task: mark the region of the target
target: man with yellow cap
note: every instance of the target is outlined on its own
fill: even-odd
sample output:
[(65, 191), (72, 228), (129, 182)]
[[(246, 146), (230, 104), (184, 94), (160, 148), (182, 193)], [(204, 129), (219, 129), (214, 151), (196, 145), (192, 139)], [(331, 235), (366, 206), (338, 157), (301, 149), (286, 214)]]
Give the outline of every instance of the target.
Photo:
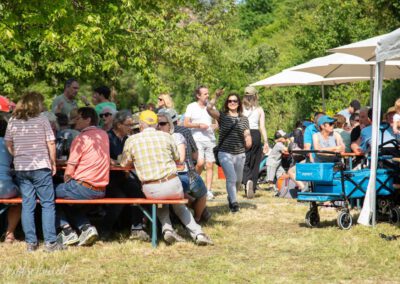
[[(139, 133), (128, 138), (124, 146), (123, 155), (121, 162), (122, 167), (133, 163), (137, 174), (143, 185), (142, 190), (147, 198), (156, 199), (178, 199), (184, 196), (182, 185), (178, 176), (175, 161), (179, 161), (179, 154), (172, 135), (168, 133), (156, 130), (158, 122), (158, 117), (153, 111), (145, 110), (140, 113), (139, 118), (139, 123), (140, 133)], [(188, 208), (184, 205), (180, 204), (172, 205), (177, 216), (186, 227), (196, 244), (201, 245), (213, 244), (209, 237), (203, 233), (201, 226), (197, 224)], [(168, 205), (161, 208), (157, 209), (157, 215), (162, 225), (162, 230), (165, 241), (170, 244), (177, 242), (185, 241), (174, 230), (171, 223)]]

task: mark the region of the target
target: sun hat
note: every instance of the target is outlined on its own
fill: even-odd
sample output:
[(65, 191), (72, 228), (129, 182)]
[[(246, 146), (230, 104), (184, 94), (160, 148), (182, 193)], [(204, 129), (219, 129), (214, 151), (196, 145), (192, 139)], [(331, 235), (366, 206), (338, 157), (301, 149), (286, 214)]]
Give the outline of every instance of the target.
[(157, 114), (155, 112), (148, 110), (144, 110), (146, 111), (142, 111), (139, 116), (139, 121), (142, 122), (143, 122), (149, 125), (153, 125), (157, 124), (158, 120)]
[(276, 131), (274, 135), (274, 139), (285, 138), (287, 138), (287, 133), (280, 129), (281, 130)]
[(158, 111), (158, 114), (169, 114), (170, 117), (173, 123), (176, 123), (174, 122), (178, 121), (179, 117), (178, 113), (174, 110), (176, 109), (168, 108), (163, 108)]
[(251, 86), (249, 86), (245, 88), (245, 95), (249, 95), (253, 96), (257, 94), (257, 90), (253, 87)]
[(321, 116), (318, 120), (318, 127), (319, 127), (324, 124), (327, 123), (332, 123), (336, 121), (337, 120), (326, 115)]

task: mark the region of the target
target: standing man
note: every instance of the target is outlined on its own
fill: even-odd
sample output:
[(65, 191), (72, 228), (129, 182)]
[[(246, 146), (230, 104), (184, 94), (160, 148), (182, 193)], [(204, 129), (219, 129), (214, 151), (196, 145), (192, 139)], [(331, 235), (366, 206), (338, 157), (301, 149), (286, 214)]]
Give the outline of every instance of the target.
[(52, 105), (51, 109), (53, 113), (63, 113), (67, 115), (69, 117), (70, 111), (77, 108), (77, 103), (75, 99), (78, 93), (79, 89), (79, 84), (76, 79), (72, 78), (70, 78), (65, 82), (63, 94), (60, 95), (55, 98), (52, 104)]
[[(94, 109), (89, 107), (83, 107), (78, 109), (78, 114), (76, 121), (75, 129), (82, 131), (73, 141), (71, 147), (70, 154), (64, 174), (64, 182), (56, 187), (56, 197), (60, 198), (81, 200), (104, 198), (106, 187), (109, 182), (110, 158), (109, 138), (106, 132), (96, 127), (98, 121), (98, 117)], [(97, 240), (98, 236), (96, 228), (91, 225), (82, 207), (75, 206), (73, 207), (65, 207), (69, 217), (74, 221), (74, 224), (81, 232), (79, 239), (77, 234), (71, 227), (62, 211), (57, 210), (57, 224), (62, 230), (58, 237), (58, 241), (66, 245), (72, 245), (78, 243), (82, 246), (92, 245)]]
[[(156, 130), (158, 119), (157, 115), (152, 111), (147, 110), (142, 112), (139, 117), (140, 133), (129, 137), (125, 143), (121, 165), (124, 166), (134, 164), (138, 176), (142, 183), (143, 188), (143, 192), (147, 198), (154, 199), (179, 199), (184, 197), (182, 184), (177, 174), (177, 170), (175, 162), (179, 160), (179, 154), (173, 136), (168, 133)], [(183, 204), (174, 204), (172, 207), (175, 213), (187, 229), (195, 243), (198, 245), (209, 245), (213, 243), (208, 236), (203, 233), (201, 226), (197, 224), (188, 208)], [(167, 243), (179, 242), (184, 240), (174, 230), (171, 223), (168, 205), (157, 209), (157, 215), (162, 225), (162, 231), (164, 239)]]
[(208, 100), (209, 94), (208, 88), (204, 86), (199, 86), (195, 91), (195, 97), (197, 101), (190, 104), (187, 107), (184, 120), (184, 127), (191, 128), (192, 134), (198, 149), (198, 157), (196, 167), (196, 171), (200, 176), (205, 164), (206, 170), (206, 184), (208, 191), (207, 195), (209, 199), (215, 198), (211, 190), (212, 186), (213, 172), (213, 167), (215, 160), (213, 152), (213, 149), (216, 145), (214, 131), (216, 125), (212, 123), (212, 118), (208, 113), (206, 108)]

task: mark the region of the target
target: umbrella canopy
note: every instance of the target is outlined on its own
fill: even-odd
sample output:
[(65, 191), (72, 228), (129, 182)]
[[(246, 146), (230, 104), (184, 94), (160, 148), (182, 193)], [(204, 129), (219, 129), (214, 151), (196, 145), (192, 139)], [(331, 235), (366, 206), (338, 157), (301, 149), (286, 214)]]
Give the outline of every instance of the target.
[(275, 75), (269, 77), (260, 81), (251, 84), (251, 86), (262, 86), (266, 87), (283, 86), (296, 86), (301, 85), (305, 86), (310, 85), (334, 85), (344, 83), (360, 81), (365, 80), (369, 80), (369, 77), (358, 77), (336, 78), (324, 78), (321, 76), (305, 72), (296, 71), (290, 70), (293, 68), (283, 70), (283, 71)]
[[(352, 77), (356, 76), (361, 77), (370, 77), (374, 70), (375, 62), (371, 61), (368, 62), (357, 56), (340, 53), (336, 53), (327, 56), (316, 58), (306, 63), (290, 68), (290, 70), (294, 70), (312, 73), (326, 78), (347, 77)], [(391, 79), (400, 78), (400, 61), (388, 61), (385, 69), (384, 78), (387, 79)]]
[(376, 59), (375, 58), (375, 49), (379, 40), (385, 36), (386, 35), (382, 35), (374, 37), (368, 39), (357, 42), (342, 46), (330, 49), (329, 52), (336, 53), (344, 53), (357, 56), (362, 58), (367, 61)]

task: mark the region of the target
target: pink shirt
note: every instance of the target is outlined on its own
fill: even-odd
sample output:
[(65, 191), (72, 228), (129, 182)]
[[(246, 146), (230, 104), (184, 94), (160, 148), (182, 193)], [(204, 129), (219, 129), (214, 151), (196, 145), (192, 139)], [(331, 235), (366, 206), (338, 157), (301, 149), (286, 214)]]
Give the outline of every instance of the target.
[(87, 182), (96, 187), (104, 187), (108, 185), (109, 181), (110, 160), (109, 145), (109, 139), (106, 132), (94, 126), (90, 126), (82, 130), (80, 134), (74, 139), (71, 145), (70, 155), (67, 163), (75, 166), (75, 171), (71, 178)]
[(27, 171), (47, 168), (51, 169), (51, 165), (49, 153), (47, 145), (47, 141), (55, 140), (55, 137), (50, 125), (49, 120), (41, 113), (38, 117), (30, 118), (27, 121), (20, 119), (11, 118), (8, 124), (4, 140), (13, 142), (14, 152), (14, 166), (16, 171)]

